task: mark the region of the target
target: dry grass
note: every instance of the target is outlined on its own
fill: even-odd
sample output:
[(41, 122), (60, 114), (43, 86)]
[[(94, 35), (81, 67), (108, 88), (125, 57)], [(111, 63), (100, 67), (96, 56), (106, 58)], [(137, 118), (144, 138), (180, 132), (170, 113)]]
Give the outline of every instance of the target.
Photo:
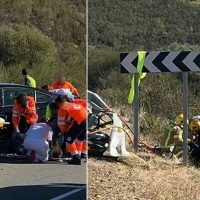
[[(191, 199), (196, 200), (200, 200), (200, 192), (199, 188), (200, 182), (200, 171), (192, 167), (185, 167), (178, 161), (168, 160), (151, 153), (141, 152), (137, 154), (131, 153), (131, 156), (117, 161), (111, 158), (89, 158), (88, 173), (88, 199), (91, 200), (158, 200), (186, 200)], [(127, 149), (130, 153), (132, 149), (128, 139), (126, 140)], [(149, 141), (146, 137), (145, 139), (148, 143), (152, 143), (152, 137)], [(124, 116), (127, 121), (128, 117)], [(132, 134), (130, 134), (130, 135), (132, 139)]]
[[(89, 200), (103, 199), (104, 200), (124, 200), (126, 199), (135, 200), (133, 199), (142, 200), (189, 200), (187, 199), (200, 200), (200, 193), (199, 189), (200, 181), (200, 173), (198, 170), (191, 167), (185, 167), (175, 162), (166, 160), (157, 156), (150, 154), (143, 153), (139, 155), (139, 157), (132, 153), (131, 156), (120, 161), (103, 160), (99, 160), (94, 158), (89, 158), (88, 185), (88, 194)], [(145, 160), (141, 159), (142, 156)]]

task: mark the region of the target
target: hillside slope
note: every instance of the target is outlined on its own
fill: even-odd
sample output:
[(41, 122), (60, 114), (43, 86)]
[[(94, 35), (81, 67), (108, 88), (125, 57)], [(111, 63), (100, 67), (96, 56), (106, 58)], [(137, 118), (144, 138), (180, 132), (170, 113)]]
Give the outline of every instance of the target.
[[(125, 52), (142, 50), (151, 51), (196, 50), (200, 50), (200, 28), (199, 24), (200, 12), (200, 6), (197, 1), (168, 0), (164, 1), (155, 0), (147, 1), (143, 0), (139, 1), (117, 1), (113, 0), (109, 1), (103, 0), (101, 1), (95, 0), (89, 2), (89, 89), (96, 91), (113, 107), (119, 107), (127, 105), (127, 100), (131, 82), (131, 75), (127, 74), (120, 74), (120, 69), (119, 52)], [(164, 73), (166, 74), (148, 74), (146, 78), (141, 82), (140, 93), (140, 99), (141, 113), (145, 123), (141, 125), (142, 133), (147, 134), (152, 133), (158, 136), (163, 130), (163, 126), (165, 126), (169, 119), (173, 119), (178, 113), (182, 111), (182, 78), (181, 74)], [(189, 90), (190, 116), (198, 114), (200, 105), (198, 97), (200, 93), (200, 78), (199, 73), (189, 73)]]
[(85, 59), (85, 53), (86, 43), (85, 36), (86, 32), (85, 17), (86, 9), (84, 0), (77, 1), (65, 0), (58, 1), (54, 0), (0, 0), (0, 70), (1, 68), (0, 81), (3, 82), (12, 81), (18, 83), (22, 83), (21, 70), (23, 67), (27, 67), (31, 70), (31, 74), (36, 78), (38, 85), (49, 84), (56, 79), (57, 74), (65, 74), (68, 80), (73, 82), (83, 95), (85, 95), (86, 72)]
[(114, 0), (108, 1), (104, 0), (100, 1), (95, 0), (89, 2), (89, 41), (90, 45), (94, 45), (110, 47), (116, 50), (129, 50), (134, 51), (139, 49), (143, 49), (149, 51), (169, 48), (172, 43), (197, 45), (200, 41), (199, 33), (200, 34), (199, 20), (200, 16), (200, 8), (198, 4), (193, 4), (186, 0), (168, 0), (164, 1), (156, 0), (147, 1), (143, 0), (139, 1), (134, 0), (132, 1), (127, 0), (123, 1), (118, 1)]

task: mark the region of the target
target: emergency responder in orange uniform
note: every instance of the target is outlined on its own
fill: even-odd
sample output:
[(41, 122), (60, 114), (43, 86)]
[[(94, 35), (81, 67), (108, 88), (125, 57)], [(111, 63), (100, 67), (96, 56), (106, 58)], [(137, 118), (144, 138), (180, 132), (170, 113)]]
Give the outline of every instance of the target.
[[(86, 162), (87, 158), (87, 147), (86, 138), (86, 134), (84, 140), (82, 144), (82, 150), (78, 153), (81, 154), (81, 159)], [(76, 99), (75, 98), (74, 103), (82, 105), (87, 111), (87, 101), (83, 99)], [(78, 148), (79, 145), (76, 141), (75, 143)]]
[(68, 96), (61, 95), (60, 94), (55, 101), (59, 108), (58, 117), (58, 125), (62, 133), (64, 133), (64, 138), (66, 143), (67, 151), (71, 153), (72, 159), (69, 163), (70, 164), (76, 164), (80, 165), (81, 163), (81, 157), (79, 153), (80, 152), (82, 151), (82, 144), (86, 137), (86, 129), (87, 111), (82, 105), (74, 103), (70, 103), (68, 98), (66, 97)]
[(74, 95), (78, 97), (79, 97), (79, 94), (77, 90), (71, 83), (66, 81), (65, 77), (62, 75), (58, 77), (57, 82), (52, 83), (51, 88), (51, 90), (59, 89), (63, 88), (64, 89), (69, 89), (72, 93)]
[[(87, 101), (83, 99), (74, 99), (74, 96), (69, 93), (66, 95), (69, 102), (78, 104), (82, 105), (87, 111)], [(81, 154), (81, 159), (86, 162), (87, 160), (87, 147), (86, 138), (86, 134), (82, 145), (82, 149), (83, 150), (79, 151), (80, 156)], [(77, 147), (77, 148), (79, 147), (79, 143), (75, 142), (75, 144)]]
[(171, 125), (173, 125), (164, 135), (162, 140), (160, 144), (161, 151), (164, 153), (165, 152), (170, 152), (170, 147), (174, 147), (172, 151), (172, 153), (175, 157), (180, 158), (182, 157), (183, 151), (182, 147), (183, 143), (183, 114), (179, 114), (175, 119), (175, 123)]
[[(12, 120), (14, 127), (14, 132), (15, 134), (19, 134), (20, 132), (25, 133), (29, 127), (33, 124), (37, 123), (38, 119), (38, 115), (36, 112), (36, 110), (35, 101), (33, 97), (27, 96), (24, 94), (19, 94), (14, 103), (12, 115)], [(19, 130), (19, 126), (20, 128), (22, 130)], [(22, 128), (21, 126), (22, 124)]]

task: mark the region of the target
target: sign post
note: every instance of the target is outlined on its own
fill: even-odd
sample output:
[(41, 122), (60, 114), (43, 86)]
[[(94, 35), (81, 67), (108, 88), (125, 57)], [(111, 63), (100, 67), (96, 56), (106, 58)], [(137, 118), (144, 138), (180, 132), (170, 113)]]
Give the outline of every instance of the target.
[[(188, 117), (188, 72), (193, 71), (200, 72), (200, 51), (174, 51), (170, 52), (150, 52), (146, 53), (145, 60), (142, 70), (142, 72), (151, 73), (175, 72), (183, 72), (183, 112), (184, 116), (183, 131), (183, 164), (187, 166), (188, 158), (188, 149), (187, 147), (188, 129), (187, 121)], [(134, 114), (134, 148), (136, 153), (138, 150), (139, 128), (139, 107), (138, 76), (137, 65), (139, 61), (137, 53), (132, 52), (130, 53), (121, 53), (120, 55), (121, 73), (129, 73), (136, 74), (135, 81), (134, 86), (135, 84)]]
[(186, 165), (187, 165), (188, 161), (188, 148), (187, 144), (188, 132), (188, 127), (187, 123), (188, 115), (188, 72), (183, 72), (183, 113), (184, 117), (183, 124), (183, 136), (184, 134), (183, 139), (183, 164)]

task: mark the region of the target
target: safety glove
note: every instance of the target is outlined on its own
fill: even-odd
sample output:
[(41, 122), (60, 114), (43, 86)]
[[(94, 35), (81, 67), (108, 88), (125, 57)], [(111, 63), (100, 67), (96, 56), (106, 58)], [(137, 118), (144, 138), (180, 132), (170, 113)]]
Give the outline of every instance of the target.
[(17, 135), (21, 134), (20, 133), (20, 130), (18, 128), (14, 130), (14, 134)]

